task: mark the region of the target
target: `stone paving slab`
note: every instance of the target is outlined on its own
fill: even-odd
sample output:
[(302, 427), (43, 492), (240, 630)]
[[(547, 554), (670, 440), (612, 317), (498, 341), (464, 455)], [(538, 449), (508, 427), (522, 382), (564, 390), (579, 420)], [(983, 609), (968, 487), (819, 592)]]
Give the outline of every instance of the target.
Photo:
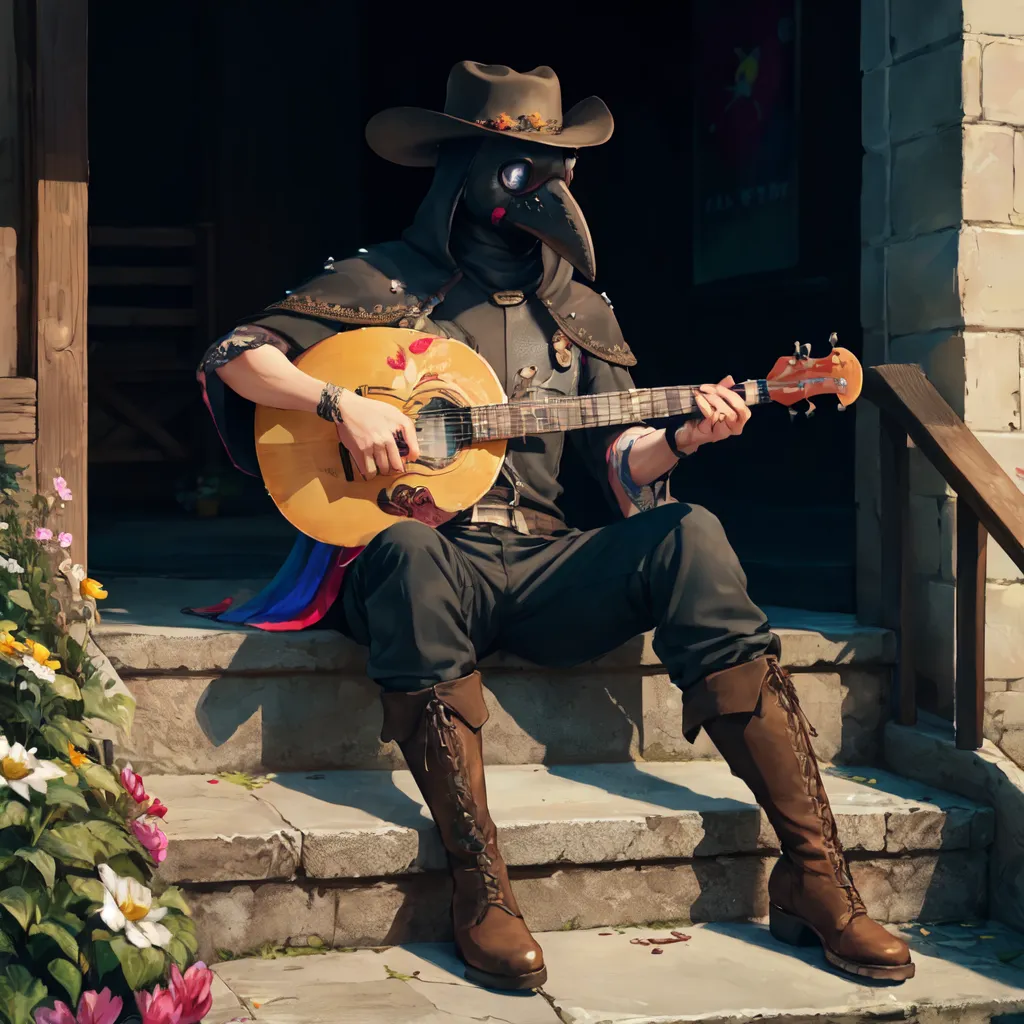
[(883, 1019), (955, 1024), (1024, 1011), (1024, 970), (1014, 965), (1024, 958), (1024, 937), (995, 924), (981, 923), (972, 928), (906, 926), (900, 929), (913, 945), (917, 976), (897, 987), (862, 983), (829, 969), (818, 949), (795, 949), (776, 944), (762, 924), (720, 924), (685, 928), (691, 940), (665, 947), (658, 957), (630, 939), (668, 933), (642, 929), (607, 929), (539, 934), (549, 968), (549, 981), (539, 994), (512, 995), (479, 989), (464, 980), (462, 967), (449, 945), (425, 944), (309, 956), (229, 961), (215, 965), (214, 1007), (203, 1024), (221, 1024), (235, 1016), (261, 1024), (676, 1024), (741, 1024), (763, 1020), (842, 1024)]
[[(354, 771), (280, 774), (255, 789), (205, 776), (148, 776), (147, 787), (171, 808), (165, 824), (171, 847), (160, 874), (169, 881), (198, 883), (292, 878), (299, 866), (309, 879), (383, 878), (442, 869), (443, 850), (409, 771)], [(516, 765), (491, 767), (488, 772), (489, 802), (508, 864), (517, 867), (645, 862), (756, 853), (776, 849), (775, 836), (744, 785), (719, 760), (684, 763), (636, 763), (563, 766)], [(899, 854), (922, 851), (982, 849), (992, 842), (993, 815), (991, 809), (875, 769), (829, 769), (826, 780), (843, 843), (852, 852)]]
[[(261, 588), (263, 581), (234, 581), (122, 578), (103, 611), (103, 620), (94, 633), (99, 644), (121, 675), (140, 673), (216, 673), (226, 671), (266, 674), (269, 665), (276, 671), (363, 671), (365, 651), (335, 632), (315, 630), (292, 634), (263, 632), (209, 622), (180, 613), (183, 607), (212, 604), (234, 593), (243, 598)], [(895, 659), (895, 637), (891, 631), (858, 624), (852, 615), (821, 613), (782, 608), (765, 608), (782, 641), (783, 661), (790, 668), (808, 668), (818, 665), (891, 665)], [(593, 668), (657, 668), (649, 633), (625, 645), (589, 666)], [(491, 668), (531, 668), (529, 663), (501, 653), (484, 662)]]

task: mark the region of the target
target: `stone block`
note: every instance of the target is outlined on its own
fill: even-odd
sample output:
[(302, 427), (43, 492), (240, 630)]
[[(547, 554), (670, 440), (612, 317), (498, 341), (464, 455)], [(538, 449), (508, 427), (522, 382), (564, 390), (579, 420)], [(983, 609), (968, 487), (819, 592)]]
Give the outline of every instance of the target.
[(892, 142), (896, 143), (961, 123), (962, 107), (963, 41), (958, 38), (941, 48), (923, 53), (893, 66), (889, 71), (890, 130)]
[(1024, 265), (1024, 229), (966, 225), (961, 232), (958, 279), (963, 308), (963, 322), (972, 327), (1011, 330), (1019, 329), (1024, 323), (1024, 289), (1020, 284), (1019, 268)]
[(884, 152), (888, 149), (890, 137), (889, 68), (883, 67), (876, 70), (868, 72), (862, 77), (861, 128), (862, 143), (866, 151)]
[(1021, 430), (1021, 335), (1009, 333), (971, 332), (964, 335), (966, 379), (964, 401), (964, 420), (973, 431), (1013, 432)]
[(705, 731), (701, 731), (694, 744), (690, 744), (682, 735), (682, 693), (666, 674), (646, 675), (642, 682), (643, 723), (640, 752), (643, 760), (652, 762), (667, 761), (711, 759), (720, 756)]
[(946, 329), (892, 338), (890, 345), (890, 358), (893, 363), (915, 363), (919, 365), (939, 393), (959, 416), (964, 414), (965, 344), (963, 332)]
[(982, 85), (981, 65), (982, 61), (982, 47), (979, 41), (965, 38), (963, 46), (963, 62), (961, 72), (962, 106), (965, 120), (975, 120), (981, 117), (982, 113), (981, 91)]
[(1024, 583), (989, 583), (987, 587), (986, 604), (986, 642), (985, 647), (986, 675), (998, 679), (1011, 679), (1024, 678)]
[(862, 0), (861, 7), (861, 70), (866, 72), (890, 63), (889, 0)]
[(984, 46), (982, 56), (982, 112), (985, 120), (1014, 125), (1024, 125), (1024, 43), (1017, 41), (993, 41)]
[(1014, 207), (1014, 130), (1007, 126), (978, 123), (966, 123), (962, 127), (963, 141), (963, 189), (962, 200), (963, 218), (967, 221), (1009, 223)]
[(869, 246), (861, 249), (861, 280), (860, 309), (861, 323), (865, 330), (884, 327), (886, 319), (886, 301), (885, 297), (887, 248), (880, 246)]
[(961, 217), (961, 172), (963, 161), (962, 127), (958, 125), (911, 140), (893, 148), (891, 215), (894, 235), (902, 238), (925, 234), (960, 225)]
[[(1017, 485), (1019, 490), (1024, 491), (1024, 475), (1018, 472), (1018, 468), (1024, 469), (1024, 433), (1016, 432), (1011, 433), (999, 432), (978, 432), (977, 435), (985, 447), (1004, 471)], [(989, 537), (987, 575), (990, 580), (1012, 581), (1024, 578), (1024, 574), (1001, 548), (995, 540)]]
[(960, 36), (962, 29), (962, 0), (931, 0), (925, 5), (916, 0), (891, 0), (890, 27), (892, 52), (894, 59), (899, 60), (914, 52)]
[(1024, 692), (1006, 690), (1004, 691), (986, 692), (985, 701), (984, 732), (985, 737), (993, 742), (1009, 757), (1019, 765), (1024, 765)]
[[(957, 267), (960, 260), (959, 231), (952, 229), (892, 244), (887, 248), (886, 287), (888, 310), (888, 326), (891, 337), (960, 326), (963, 322), (958, 287)], [(862, 276), (862, 300), (866, 284)]]
[(939, 504), (941, 500), (930, 496), (911, 495), (910, 502), (911, 537), (914, 571), (922, 576), (929, 577), (939, 576), (941, 569), (941, 528)]
[(1024, 36), (1024, 0), (962, 0), (964, 32), (997, 36)]
[[(1013, 209), (1015, 214), (1024, 215), (1024, 131), (1018, 129), (1014, 134), (1014, 184)], [(1019, 222), (1020, 218), (1016, 217), (1015, 221)]]
[(862, 241), (875, 245), (882, 243), (890, 234), (890, 181), (888, 152), (865, 152), (862, 163), (861, 216), (861, 235)]

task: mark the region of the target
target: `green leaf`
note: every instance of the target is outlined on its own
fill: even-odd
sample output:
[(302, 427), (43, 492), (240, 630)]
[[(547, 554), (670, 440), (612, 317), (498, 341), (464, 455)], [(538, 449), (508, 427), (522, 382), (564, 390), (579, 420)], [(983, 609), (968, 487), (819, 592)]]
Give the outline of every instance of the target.
[(16, 948), (12, 938), (7, 932), (6, 930), (0, 930), (0, 954), (14, 953), (16, 952)]
[(188, 949), (191, 954), (195, 954), (198, 950), (198, 941), (194, 923), (192, 919), (173, 912), (166, 915), (161, 923), (170, 931), (173, 937), (181, 942)]
[[(75, 746), (81, 749), (87, 749), (91, 738), (91, 733), (83, 722), (71, 719), (63, 715), (54, 715), (51, 720), (51, 726), (62, 737), (55, 743), (47, 737), (53, 748), (62, 756), (66, 754), (68, 741), (72, 742)], [(47, 735), (44, 726), (43, 735)]]
[(61, 697), (68, 700), (80, 700), (82, 696), (81, 691), (75, 680), (63, 674), (57, 673), (51, 687), (56, 694)]
[(182, 914), (191, 917), (191, 912), (180, 888), (176, 886), (170, 886), (164, 892), (155, 902), (159, 906), (173, 908), (179, 910)]
[(0, 904), (19, 924), (23, 930), (27, 929), (32, 918), (35, 907), (35, 901), (31, 893), (20, 886), (12, 886), (0, 892)]
[(67, 960), (55, 959), (48, 964), (48, 969), (53, 977), (65, 990), (70, 998), (69, 1005), (73, 1007), (77, 1006), (82, 986), (82, 975), (78, 967)]
[(166, 957), (163, 951), (153, 947), (142, 949), (132, 946), (123, 936), (115, 936), (110, 942), (110, 947), (117, 958), (129, 987), (134, 991), (146, 988), (163, 977), (166, 966)]
[(119, 876), (133, 878), (144, 885), (149, 886), (149, 872), (139, 864), (131, 853), (120, 853), (108, 858), (107, 863)]
[(28, 847), (17, 850), (15, 855), (33, 866), (43, 878), (45, 884), (48, 890), (54, 885), (56, 869), (53, 857), (41, 849)]
[(26, 805), (15, 798), (11, 797), (6, 803), (0, 806), (0, 830), (13, 826), (24, 825), (28, 817), (28, 809)]
[(10, 965), (0, 977), (0, 1006), (11, 1024), (32, 1024), (32, 1010), (47, 997), (47, 990), (44, 984), (36, 978), (22, 965)]
[(37, 844), (59, 860), (78, 866), (93, 867), (98, 863), (109, 860), (118, 853), (134, 850), (132, 842), (126, 833), (111, 822), (100, 820), (90, 820), (76, 823), (63, 822), (42, 834)]
[(102, 904), (104, 900), (105, 887), (98, 879), (78, 876), (68, 876), (67, 881), (74, 893), (78, 896), (86, 899), (95, 904)]
[(19, 628), (19, 624), (13, 620), (7, 619), (2, 619), (0, 622), (0, 631), (6, 632), (12, 634)]
[[(120, 964), (110, 945), (113, 937), (107, 932), (96, 929), (93, 933), (93, 946), (97, 976), (101, 979), (111, 972), (120, 969)], [(101, 939), (101, 935), (106, 937)]]
[(32, 926), (29, 930), (29, 936), (43, 935), (54, 941), (64, 955), (77, 963), (78, 957), (78, 944), (75, 938), (61, 925), (49, 919), (44, 920)]
[(81, 790), (62, 781), (57, 780), (49, 782), (45, 799), (47, 805), (70, 807), (76, 807), (88, 811), (88, 805), (84, 795)]
[(93, 762), (86, 762), (77, 769), (80, 776), (91, 788), (107, 792), (117, 797), (123, 794), (124, 790), (119, 780), (109, 768)]
[(19, 589), (6, 592), (6, 597), (9, 602), (28, 611), (32, 611), (34, 607), (31, 597), (28, 592)]
[(178, 939), (172, 938), (166, 948), (168, 954), (181, 971), (185, 971), (190, 957), (189, 949)]
[(131, 727), (136, 703), (129, 695), (123, 693), (109, 694), (104, 689), (88, 687), (82, 690), (85, 717), (100, 719), (115, 725), (124, 733), (128, 733)]

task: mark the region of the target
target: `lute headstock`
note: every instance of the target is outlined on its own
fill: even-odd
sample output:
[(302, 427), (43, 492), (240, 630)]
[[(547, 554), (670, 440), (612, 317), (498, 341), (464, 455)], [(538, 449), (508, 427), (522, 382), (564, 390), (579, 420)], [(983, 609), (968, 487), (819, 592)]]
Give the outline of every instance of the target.
[(807, 416), (812, 415), (815, 408), (811, 399), (822, 395), (836, 394), (840, 412), (859, 398), (863, 381), (863, 371), (858, 359), (848, 350), (837, 345), (837, 336), (834, 332), (829, 339), (832, 350), (828, 356), (811, 358), (811, 345), (796, 342), (794, 356), (779, 358), (766, 378), (771, 400), (790, 408), (790, 416), (796, 416), (799, 411), (791, 407), (802, 401), (808, 401)]

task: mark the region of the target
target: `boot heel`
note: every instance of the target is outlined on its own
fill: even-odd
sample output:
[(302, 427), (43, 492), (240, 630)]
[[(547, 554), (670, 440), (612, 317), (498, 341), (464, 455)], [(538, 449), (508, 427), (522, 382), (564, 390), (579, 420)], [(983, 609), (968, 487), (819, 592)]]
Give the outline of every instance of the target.
[(769, 918), (769, 927), (771, 935), (779, 941), (789, 945), (798, 946), (807, 946), (816, 944), (818, 940), (814, 932), (799, 919), (771, 904)]

